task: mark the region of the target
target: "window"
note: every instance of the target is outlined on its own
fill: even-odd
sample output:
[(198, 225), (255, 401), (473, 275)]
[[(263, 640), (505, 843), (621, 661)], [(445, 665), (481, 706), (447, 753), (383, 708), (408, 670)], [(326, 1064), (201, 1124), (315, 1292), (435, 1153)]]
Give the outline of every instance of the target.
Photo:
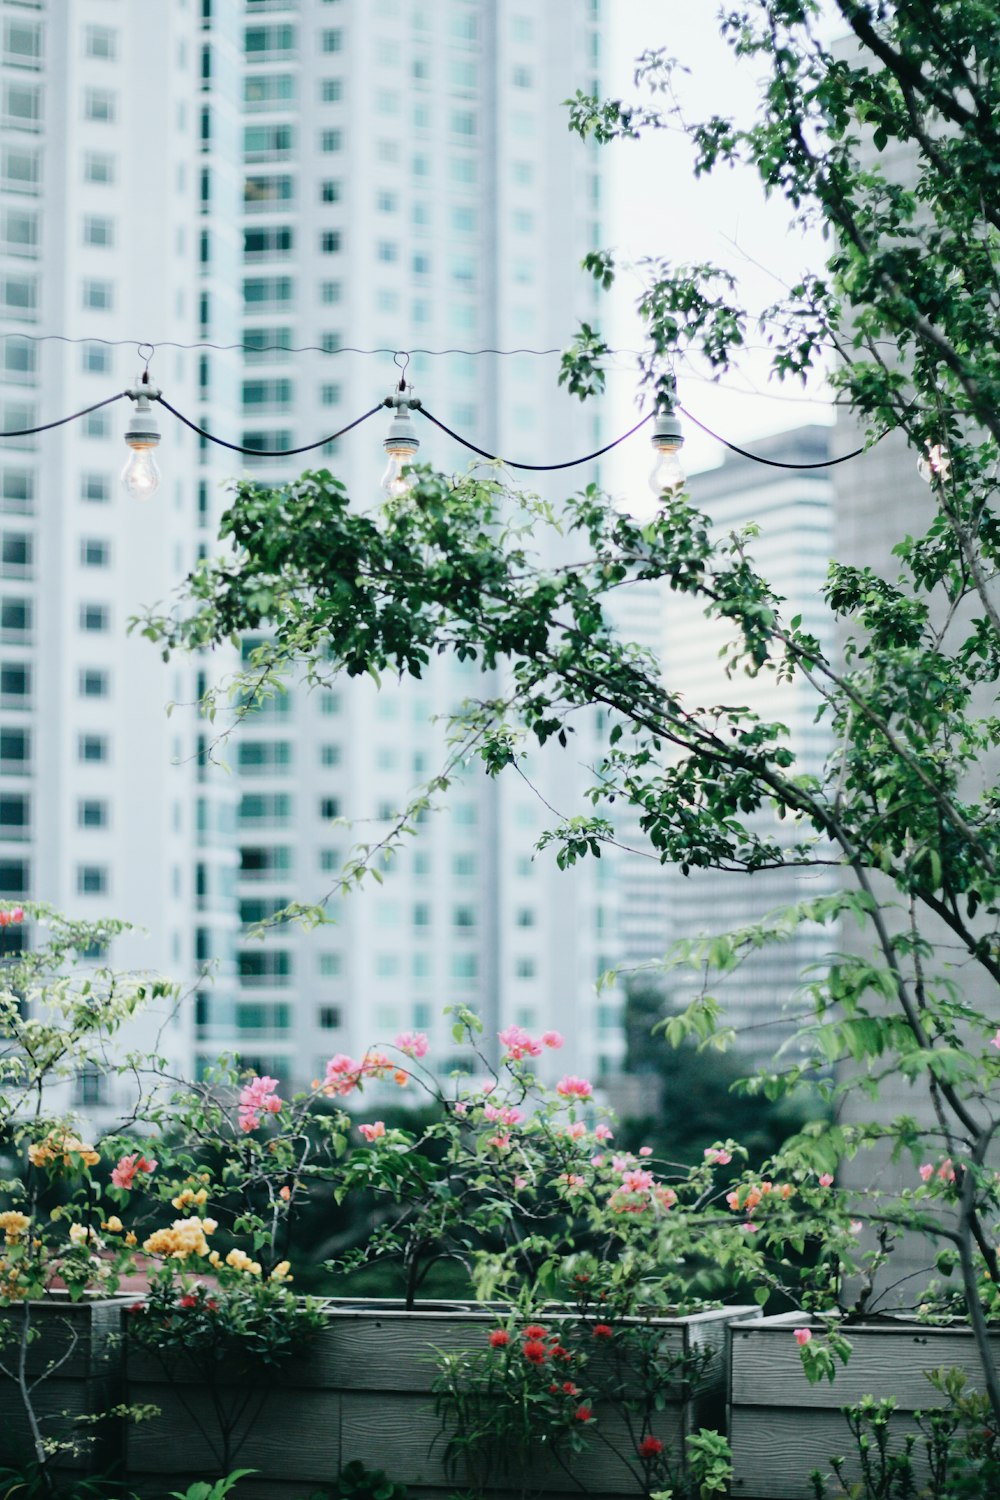
[(249, 309), (259, 309), (265, 306), (292, 302), (294, 295), (294, 282), (291, 277), (283, 276), (245, 278), (243, 282), (243, 293), (245, 306)]
[(374, 101), (376, 112), (383, 115), (398, 115), (400, 111), (400, 98), (398, 93), (391, 89), (377, 89), (375, 93)]
[(512, 71), (512, 81), (515, 87), (524, 88), (530, 88), (533, 83), (533, 76), (530, 69), (522, 65), (516, 65)]
[(31, 695), (31, 668), (26, 661), (0, 661), (0, 703), (6, 703), (7, 708), (24, 708)]
[(111, 546), (108, 540), (94, 538), (83, 538), (80, 543), (80, 562), (83, 567), (102, 568), (109, 567), (111, 560)]
[(329, 952), (319, 954), (319, 974), (324, 977), (337, 977), (342, 975), (344, 970), (343, 957), (340, 953)]
[(23, 839), (30, 827), (30, 805), (29, 798), (22, 794), (2, 794), (0, 798), (0, 838), (9, 840)]
[(451, 974), (454, 979), (465, 980), (475, 979), (478, 974), (478, 959), (475, 953), (457, 953), (452, 955), (451, 964)]
[(81, 365), (83, 372), (104, 375), (110, 372), (112, 365), (112, 352), (107, 346), (96, 343), (85, 343), (81, 352)]
[(344, 863), (344, 855), (340, 849), (322, 849), (319, 853), (319, 864), (320, 870), (327, 873), (335, 871), (340, 871)]
[(340, 251), (342, 247), (341, 231), (337, 230), (328, 230), (322, 232), (320, 238), (320, 251), (325, 254), (336, 253)]
[(110, 629), (110, 611), (108, 605), (96, 603), (82, 603), (79, 609), (79, 627), (81, 631), (89, 633), (104, 633)]
[(392, 289), (380, 289), (376, 294), (376, 305), (379, 312), (386, 313), (395, 313), (399, 309), (400, 301), (398, 292)]
[(460, 233), (474, 232), (477, 226), (477, 214), (474, 208), (468, 206), (454, 205), (451, 210), (451, 226), (454, 231)]
[(35, 257), (38, 245), (38, 218), (35, 210), (15, 207), (1, 207), (0, 212), (0, 242), (7, 253), (14, 256)]
[(453, 917), (453, 923), (454, 927), (470, 929), (477, 925), (476, 911), (474, 907), (462, 905), (454, 908)]
[(431, 925), (431, 909), (428, 903), (422, 902), (414, 905), (412, 912), (412, 925), (416, 927), (425, 927)]
[(343, 80), (338, 79), (325, 79), (321, 81), (320, 90), (321, 102), (328, 103), (341, 101), (343, 97)]
[(89, 25), (84, 28), (84, 53), (85, 57), (103, 60), (114, 61), (117, 54), (117, 36), (114, 30), (110, 27), (98, 25)]
[[(342, 387), (337, 384), (323, 384), (321, 388), (321, 403), (325, 406), (335, 406), (340, 404), (342, 397)], [(321, 753), (334, 752), (339, 756), (339, 747), (333, 746), (321, 746)], [(337, 762), (323, 760), (323, 764), (336, 764)]]
[(109, 805), (104, 799), (87, 798), (78, 800), (77, 807), (77, 826), (81, 828), (94, 829), (102, 829), (109, 826)]
[(290, 253), (294, 247), (294, 232), (291, 226), (278, 225), (244, 230), (244, 255), (248, 258), (264, 257), (268, 255)]
[(335, 1030), (340, 1028), (342, 1024), (342, 1018), (341, 1007), (326, 1005), (318, 1008), (318, 1024), (321, 1029), (330, 1030)]
[(102, 439), (107, 438), (111, 431), (111, 416), (106, 410), (88, 413), (83, 419), (82, 433), (86, 438)]
[(251, 741), (243, 740), (238, 744), (237, 764), (241, 773), (261, 774), (284, 770), (290, 767), (292, 762), (292, 744), (287, 741)]
[(4, 146), (0, 152), (0, 180), (5, 191), (27, 194), (37, 194), (41, 176), (41, 160), (39, 152), (32, 148), (12, 146)]
[(474, 826), (477, 821), (477, 809), (474, 803), (460, 802), (453, 805), (453, 817), (456, 824), (464, 826)]
[(239, 955), (238, 970), (241, 981), (247, 987), (258, 986), (288, 987), (293, 971), (293, 957), (290, 951), (284, 950), (265, 949), (260, 951), (244, 952)]
[(91, 895), (104, 895), (108, 893), (109, 887), (109, 876), (107, 866), (87, 864), (77, 866), (76, 873), (76, 889), (78, 894)]
[(293, 402), (293, 382), (288, 379), (259, 379), (242, 382), (242, 399), (244, 407), (267, 406), (273, 408), (288, 408)]
[(244, 154), (248, 161), (262, 160), (289, 154), (294, 146), (294, 131), (290, 125), (282, 124), (248, 126), (244, 128)]
[(326, 153), (339, 152), (343, 146), (343, 132), (339, 129), (327, 129), (320, 133), (320, 150)]
[(243, 880), (262, 880), (286, 874), (292, 870), (292, 848), (284, 846), (251, 847), (243, 846), (240, 850), (240, 875)]
[(33, 320), (37, 307), (37, 282), (35, 276), (9, 275), (0, 276), (0, 308), (10, 318), (24, 320)]
[(525, 161), (515, 161), (512, 166), (512, 174), (514, 182), (520, 185), (530, 185), (534, 182), (535, 172), (533, 164)]
[(339, 29), (326, 29), (321, 32), (321, 50), (325, 53), (332, 53), (341, 52), (343, 45), (343, 31)]
[(324, 180), (320, 186), (320, 198), (323, 203), (331, 203), (340, 201), (342, 193), (342, 186), (340, 180)]
[(245, 793), (241, 798), (239, 808), (239, 821), (244, 824), (254, 822), (285, 822), (292, 816), (292, 799), (289, 793)]
[(247, 177), (244, 182), (244, 205), (248, 212), (268, 208), (275, 204), (291, 202), (294, 198), (294, 181), (290, 176), (278, 175), (276, 176), (255, 176)]
[(381, 978), (397, 977), (401, 970), (401, 963), (399, 955), (385, 952), (375, 954), (375, 975)]
[(431, 267), (430, 257), (426, 253), (420, 252), (413, 255), (412, 260), (412, 269), (414, 274), (420, 276), (426, 276), (430, 275)]
[(105, 763), (110, 759), (109, 741), (106, 736), (88, 733), (78, 736), (77, 749), (77, 760), (82, 763)]
[(84, 180), (88, 183), (106, 185), (112, 185), (116, 179), (116, 162), (114, 158), (106, 153), (89, 152), (84, 155)]
[(33, 508), (34, 492), (34, 474), (27, 470), (8, 468), (0, 472), (0, 501), (4, 510), (12, 512), (29, 512)]
[[(292, 432), (288, 429), (266, 429), (262, 430), (244, 430), (242, 434), (242, 446), (263, 454), (272, 453), (290, 448), (292, 444)], [(284, 713), (289, 711), (290, 701), (287, 693), (261, 705), (258, 712)]]
[(29, 888), (29, 875), (27, 862), (20, 860), (0, 860), (0, 891), (7, 895), (27, 895)]
[(4, 83), (2, 95), (2, 113), (7, 123), (12, 127), (24, 129), (36, 129), (41, 118), (41, 93), (38, 85), (12, 82)]
[(327, 820), (333, 820), (339, 818), (341, 812), (340, 801), (337, 797), (329, 797), (320, 798), (319, 809), (319, 814), (322, 819)]
[(23, 641), (30, 635), (33, 625), (33, 604), (29, 598), (3, 597), (0, 601), (0, 635), (5, 640)]
[(29, 731), (20, 729), (5, 727), (0, 729), (0, 767), (9, 771), (21, 771), (30, 760), (31, 741)]
[(81, 668), (78, 675), (78, 690), (79, 696), (89, 698), (107, 698), (110, 694), (110, 677), (108, 672), (102, 669), (92, 668)]
[(83, 116), (86, 121), (104, 123), (114, 123), (116, 115), (116, 97), (112, 91), (104, 88), (86, 88), (83, 94)]
[(289, 326), (247, 328), (243, 330), (244, 355), (247, 363), (273, 362), (277, 360), (283, 360), (286, 356), (285, 351), (292, 343), (292, 330)]
[(528, 16), (515, 16), (512, 20), (511, 27), (512, 37), (515, 42), (529, 42), (533, 39), (534, 29), (532, 21)]
[(295, 97), (295, 81), (292, 74), (257, 74), (246, 77), (244, 81), (244, 104), (247, 109), (274, 108), (293, 101)]
[(516, 925), (522, 928), (530, 928), (535, 926), (536, 920), (536, 914), (534, 909), (529, 907), (523, 907), (518, 909), (516, 916)]
[(3, 61), (10, 66), (37, 67), (42, 59), (42, 31), (40, 23), (36, 22), (6, 19), (3, 24)]
[(83, 221), (83, 243), (86, 245), (105, 248), (112, 248), (115, 242), (115, 224), (113, 219), (105, 216), (86, 215)]
[(515, 974), (518, 979), (527, 979), (534, 978), (536, 974), (536, 965), (534, 959), (527, 957), (519, 957), (515, 963)]
[(523, 210), (515, 210), (512, 215), (512, 228), (517, 233), (530, 233), (534, 231), (535, 225), (535, 216), (530, 212)]
[(394, 164), (399, 162), (401, 154), (399, 142), (394, 140), (378, 140), (376, 148), (376, 154), (379, 161)]
[(95, 1065), (89, 1064), (76, 1074), (74, 1089), (74, 1104), (79, 1107), (97, 1106), (104, 1105), (107, 1101), (107, 1094), (104, 1076)]
[(395, 242), (383, 240), (377, 243), (376, 254), (378, 261), (385, 263), (395, 263), (398, 259), (398, 246)]
[(477, 127), (476, 116), (474, 112), (468, 111), (453, 110), (451, 114), (450, 128), (453, 134), (467, 136), (475, 136)]
[(89, 472), (81, 475), (81, 500), (88, 503), (109, 503), (111, 496), (111, 482), (108, 476)]
[(31, 576), (34, 556), (33, 539), (30, 534), (21, 532), (3, 532), (0, 536), (0, 572), (4, 577), (27, 578)]
[(82, 305), (85, 310), (111, 311), (113, 307), (114, 293), (114, 285), (110, 280), (100, 279), (88, 279), (83, 282), (82, 291)]
[(249, 61), (259, 61), (270, 55), (277, 55), (294, 51), (296, 44), (296, 29), (293, 25), (248, 26), (244, 32), (244, 49)]

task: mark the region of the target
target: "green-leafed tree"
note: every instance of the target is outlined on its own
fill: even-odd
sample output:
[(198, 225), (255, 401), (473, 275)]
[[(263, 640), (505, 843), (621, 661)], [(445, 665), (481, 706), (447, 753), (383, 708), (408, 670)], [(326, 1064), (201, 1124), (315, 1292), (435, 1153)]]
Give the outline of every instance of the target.
[[(582, 709), (603, 710), (607, 742), (585, 807), (546, 833), (562, 864), (597, 855), (615, 835), (613, 799), (630, 801), (664, 862), (745, 872), (834, 861), (844, 876), (839, 894), (804, 903), (775, 924), (856, 919), (868, 938), (855, 955), (837, 954), (813, 985), (812, 1052), (763, 1084), (773, 1093), (792, 1087), (848, 1058), (865, 1087), (892, 1069), (920, 1086), (926, 1114), (887, 1126), (816, 1123), (793, 1144), (801, 1167), (825, 1163), (886, 1132), (900, 1152), (941, 1164), (921, 1187), (869, 1209), (870, 1217), (919, 1226), (957, 1262), (965, 1310), (985, 1349), (986, 1321), (1000, 1309), (997, 1179), (985, 1160), (1000, 1119), (997, 1007), (973, 1008), (956, 976), (977, 972), (988, 995), (1000, 980), (1000, 792), (994, 770), (1000, 723), (993, 710), (1000, 659), (998, 460), (1000, 456), (1000, 88), (998, 0), (832, 0), (852, 44), (833, 51), (823, 38), (816, 0), (728, 0), (719, 22), (738, 62), (768, 75), (755, 120), (687, 119), (673, 103), (674, 60), (658, 47), (639, 59), (635, 104), (578, 96), (569, 107), (571, 128), (602, 141), (678, 126), (691, 138), (696, 173), (748, 162), (767, 194), (826, 235), (826, 259), (767, 310), (762, 325), (777, 376), (797, 378), (836, 350), (839, 394), (875, 443), (887, 430), (902, 434), (926, 467), (935, 514), (924, 534), (900, 538), (889, 574), (833, 563), (825, 597), (845, 649), (837, 660), (793, 617), (755, 565), (752, 533), (719, 537), (683, 494), (668, 494), (648, 526), (617, 513), (596, 487), (570, 497), (555, 517), (544, 505), (512, 507), (501, 473), (451, 479), (421, 468), (409, 493), (373, 517), (353, 510), (343, 486), (325, 470), (278, 489), (240, 483), (223, 524), (230, 553), (197, 567), (176, 610), (141, 622), (164, 651), (207, 648), (236, 634), (264, 631), (241, 688), (253, 696), (292, 676), (319, 684), (343, 673), (422, 675), (440, 652), (501, 668), (502, 696), (468, 703), (454, 719), (455, 762), (479, 755), (486, 774), (501, 775), (528, 741), (567, 740)], [(758, 330), (724, 269), (653, 259), (640, 305), (649, 339), (640, 374), (649, 407), (669, 401), (674, 358), (691, 349), (722, 375)], [(681, 700), (645, 654), (612, 629), (609, 604), (641, 579), (663, 579), (728, 629), (732, 702), (702, 708)], [(837, 746), (820, 775), (799, 766), (784, 727), (740, 705), (742, 673), (809, 679)], [(603, 386), (602, 343), (589, 327), (564, 357), (562, 379), (584, 399)], [(718, 1017), (706, 997), (668, 1025), (669, 1036), (709, 1038)], [(572, 539), (566, 566), (542, 566), (534, 542), (546, 526)], [(449, 779), (445, 772), (400, 815), (399, 836)], [(586, 269), (607, 286), (617, 273), (613, 256), (589, 255)], [(986, 1356), (983, 1379), (1000, 1420), (1000, 1379)], [(880, 168), (880, 154), (910, 163), (904, 182)], [(361, 849), (343, 881), (360, 879), (371, 853)], [(731, 966), (735, 945), (721, 943), (706, 958)], [(932, 918), (947, 940), (936, 948), (925, 935)], [(760, 928), (735, 944), (769, 940)], [(794, 830), (778, 838), (774, 816)]]

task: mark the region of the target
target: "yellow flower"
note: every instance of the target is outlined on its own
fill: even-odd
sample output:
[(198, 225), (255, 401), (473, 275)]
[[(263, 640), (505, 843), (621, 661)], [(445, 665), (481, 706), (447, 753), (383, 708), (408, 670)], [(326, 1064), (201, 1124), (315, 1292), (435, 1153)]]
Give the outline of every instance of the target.
[(201, 1221), (203, 1230), (206, 1235), (214, 1233), (218, 1226), (217, 1221), (207, 1216)]
[(76, 1136), (59, 1130), (52, 1130), (42, 1142), (32, 1144), (28, 1148), (28, 1157), (32, 1165), (37, 1167), (46, 1166), (61, 1159), (62, 1165), (69, 1167), (73, 1165), (72, 1154), (79, 1156), (86, 1167), (96, 1165), (100, 1159), (99, 1155), (92, 1146), (86, 1145)]
[(154, 1231), (145, 1241), (143, 1247), (148, 1253), (172, 1258), (185, 1259), (192, 1255), (205, 1256), (210, 1252), (201, 1220), (195, 1216), (186, 1219), (176, 1220), (170, 1228)]
[(223, 1263), (220, 1254), (217, 1250), (212, 1250), (209, 1255), (208, 1259), (213, 1268), (218, 1269), (222, 1266)]
[(125, 1236), (125, 1243), (127, 1246), (134, 1247), (137, 1243), (137, 1236), (130, 1230)]
[(0, 1227), (4, 1232), (6, 1244), (16, 1244), (20, 1237), (30, 1226), (30, 1218), (17, 1210), (8, 1210), (0, 1214)]
[(107, 1221), (103, 1222), (101, 1227), (106, 1230), (113, 1233), (120, 1233), (123, 1229), (123, 1224), (120, 1218), (116, 1215), (111, 1215)]
[(90, 1234), (87, 1227), (78, 1223), (74, 1223), (69, 1226), (68, 1234), (70, 1239), (74, 1244), (79, 1245), (86, 1244), (90, 1238)]
[(253, 1275), (261, 1275), (262, 1268), (259, 1262), (252, 1260), (242, 1249), (235, 1248), (226, 1255), (226, 1264), (234, 1269), (246, 1272)]
[(293, 1279), (289, 1276), (290, 1268), (290, 1261), (284, 1260), (275, 1265), (269, 1280), (281, 1282)]

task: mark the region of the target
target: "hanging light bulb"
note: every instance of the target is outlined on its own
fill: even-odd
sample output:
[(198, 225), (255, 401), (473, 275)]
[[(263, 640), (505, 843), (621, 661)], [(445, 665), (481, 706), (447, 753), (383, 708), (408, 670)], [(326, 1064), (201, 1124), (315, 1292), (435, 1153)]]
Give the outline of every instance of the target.
[(125, 433), (125, 440), (130, 452), (121, 474), (122, 485), (133, 499), (142, 500), (150, 498), (159, 487), (161, 473), (155, 457), (155, 449), (160, 441), (160, 433), (149, 402), (159, 396), (159, 391), (149, 384), (148, 372), (144, 372), (140, 385), (126, 393), (136, 404)]
[(405, 395), (406, 385), (401, 382), (399, 389), (389, 401), (394, 411), (388, 434), (384, 441), (384, 447), (388, 460), (381, 482), (382, 490), (388, 499), (398, 499), (408, 494), (413, 484), (413, 477), (402, 472), (412, 461), (419, 448), (419, 441), (413, 428), (411, 413), (411, 399)]
[(664, 407), (654, 418), (651, 442), (657, 457), (650, 475), (650, 488), (658, 499), (664, 495), (673, 496), (684, 489), (686, 477), (678, 455), (679, 449), (683, 446), (684, 438), (672, 405)]

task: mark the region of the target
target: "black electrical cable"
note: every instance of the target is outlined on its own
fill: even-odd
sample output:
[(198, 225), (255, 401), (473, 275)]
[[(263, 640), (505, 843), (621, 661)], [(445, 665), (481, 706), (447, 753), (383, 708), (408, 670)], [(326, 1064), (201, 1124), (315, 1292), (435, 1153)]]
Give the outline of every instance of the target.
[[(787, 470), (815, 470), (829, 468), (860, 456), (869, 451), (867, 447), (863, 446), (838, 457), (819, 462), (807, 463), (792, 463), (775, 460), (754, 454), (724, 439), (696, 418), (682, 406), (678, 405), (675, 409), (707, 435), (731, 451), (754, 462), (764, 465)], [(875, 441), (879, 441), (887, 434), (883, 433)]]
[(442, 431), (471, 451), (488, 460), (502, 462), (509, 468), (532, 471), (552, 471), (570, 468), (589, 462), (608, 452), (633, 435), (653, 417), (654, 413), (650, 411), (634, 426), (615, 440), (596, 451), (574, 460), (553, 464), (536, 464), (518, 463), (503, 459), (480, 448), (463, 437), (434, 416), (424, 406), (418, 405), (414, 408)]
[(123, 398), (128, 393), (123, 391), (63, 418), (34, 427), (0, 432), (0, 439), (33, 435), (50, 430), (78, 419), (92, 412), (114, 403)]
[(162, 395), (154, 398), (169, 412), (191, 430), (215, 444), (228, 450), (257, 457), (270, 457), (277, 458), (294, 456), (320, 448), (342, 436), (382, 410), (384, 403), (380, 403), (336, 432), (315, 442), (286, 450), (266, 450), (243, 446), (228, 442), (212, 434), (191, 421), (164, 399)]

